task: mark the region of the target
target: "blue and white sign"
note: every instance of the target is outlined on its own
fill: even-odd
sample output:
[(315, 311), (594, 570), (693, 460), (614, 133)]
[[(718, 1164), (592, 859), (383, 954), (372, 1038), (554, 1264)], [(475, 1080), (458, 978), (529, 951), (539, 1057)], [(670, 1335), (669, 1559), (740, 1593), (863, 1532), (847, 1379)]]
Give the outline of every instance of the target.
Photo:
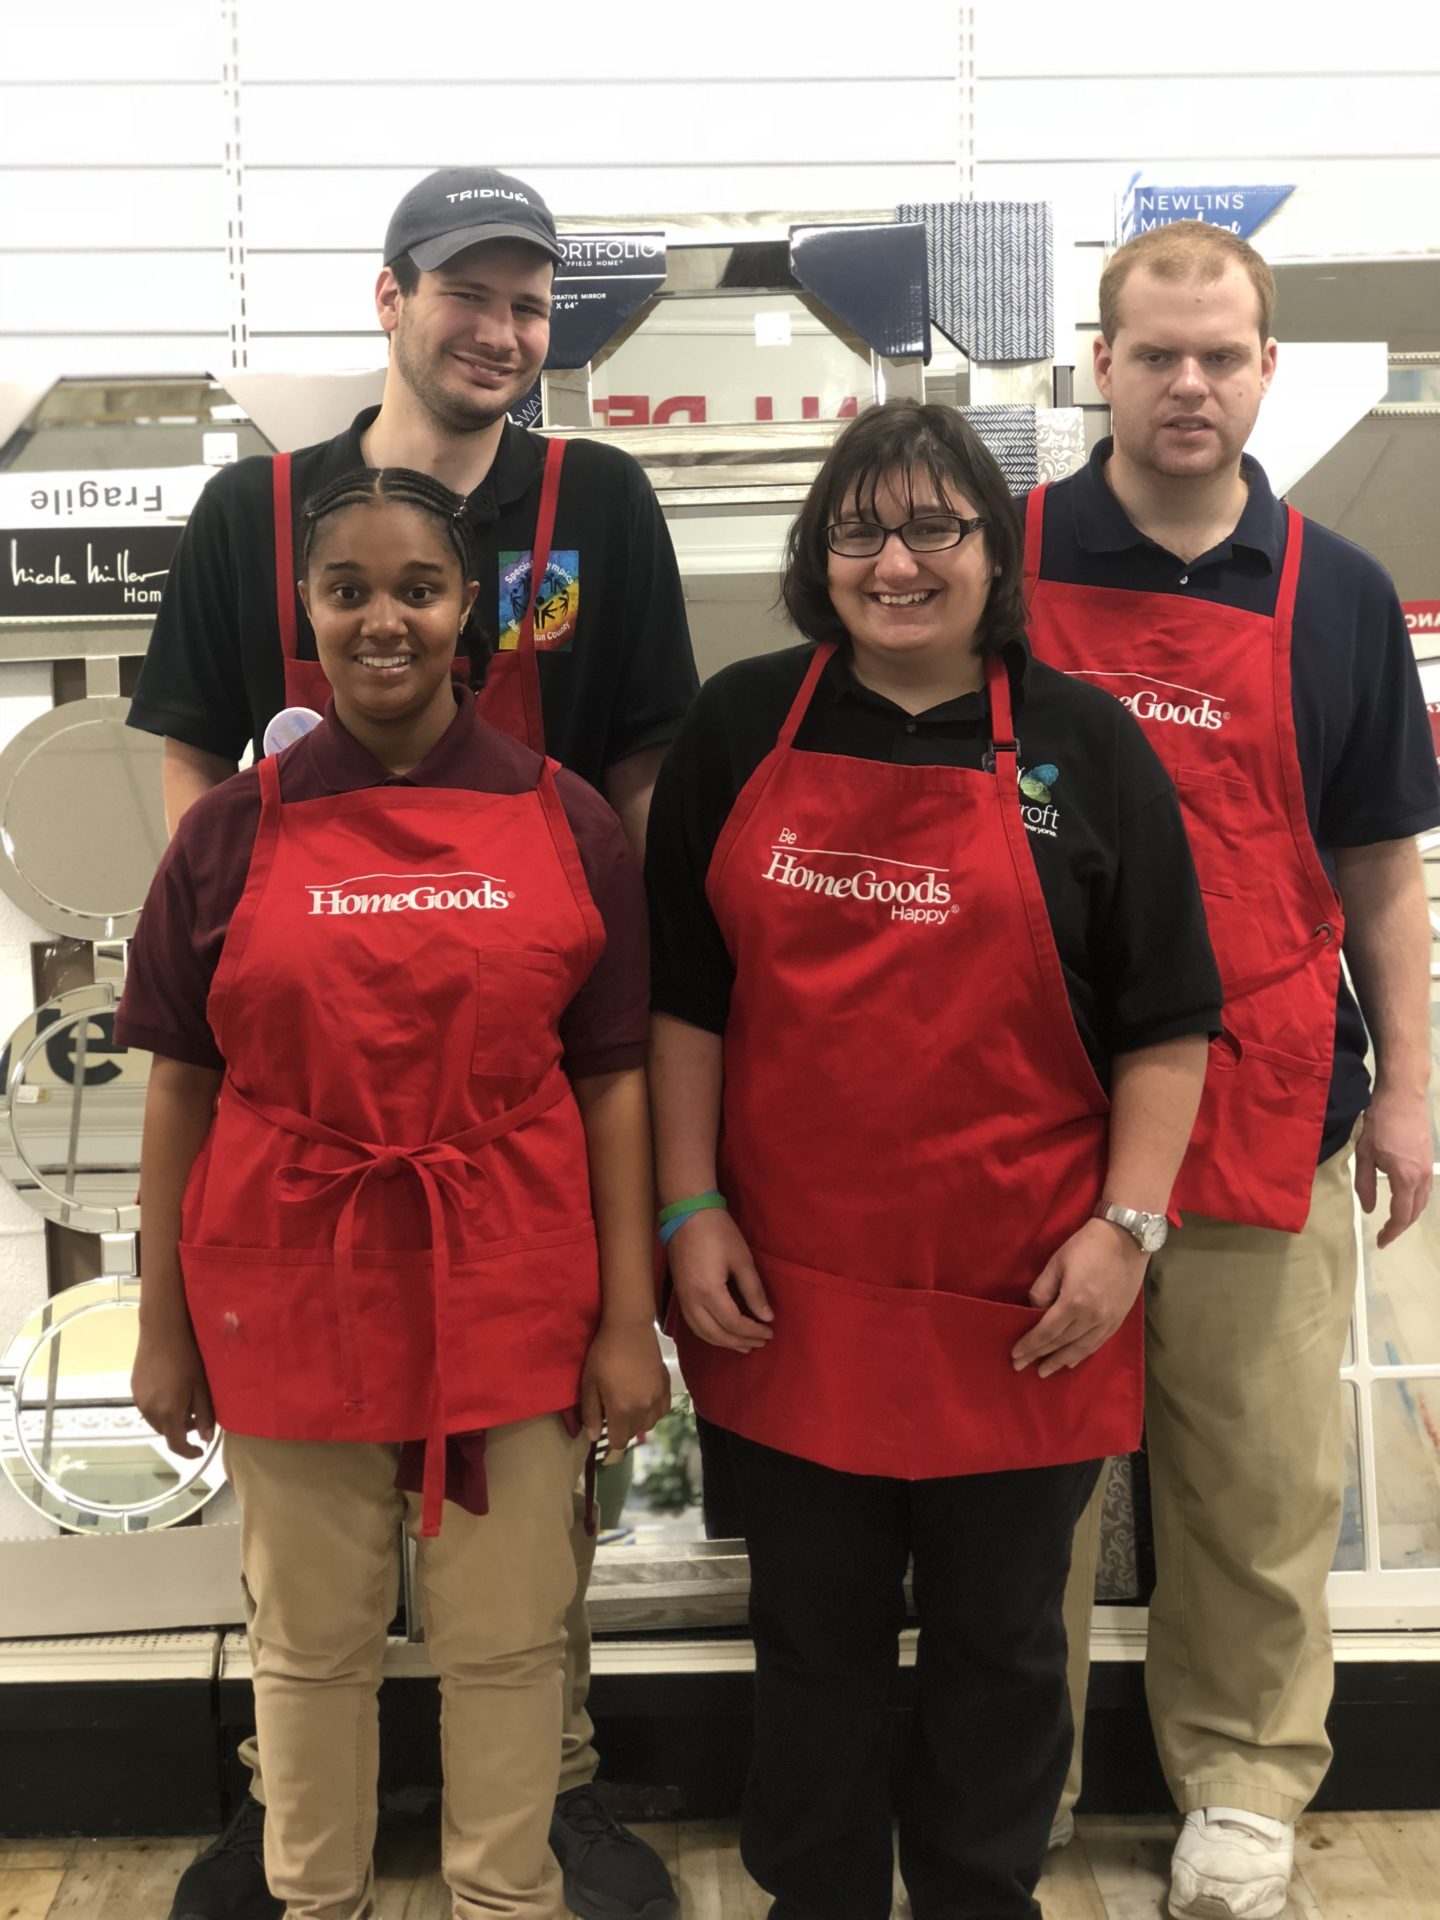
[(1189, 219), (1223, 227), (1239, 237), (1247, 238), (1294, 192), (1294, 185), (1251, 185), (1157, 186), (1143, 183), (1137, 173), (1128, 185), (1119, 207), (1119, 239), (1122, 244), (1145, 231)]

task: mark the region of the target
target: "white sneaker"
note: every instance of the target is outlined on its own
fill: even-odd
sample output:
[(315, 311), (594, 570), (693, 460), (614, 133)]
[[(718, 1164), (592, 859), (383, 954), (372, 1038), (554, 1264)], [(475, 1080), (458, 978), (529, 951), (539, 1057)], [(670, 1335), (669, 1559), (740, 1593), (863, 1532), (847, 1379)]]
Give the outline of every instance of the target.
[(1283, 1913), (1293, 1863), (1294, 1825), (1241, 1809), (1216, 1806), (1187, 1814), (1172, 1857), (1169, 1912), (1177, 1920), (1274, 1920)]
[(1076, 1829), (1073, 1811), (1068, 1808), (1057, 1813), (1052, 1823), (1047, 1844), (1048, 1850), (1058, 1850), (1068, 1845), (1074, 1838)]

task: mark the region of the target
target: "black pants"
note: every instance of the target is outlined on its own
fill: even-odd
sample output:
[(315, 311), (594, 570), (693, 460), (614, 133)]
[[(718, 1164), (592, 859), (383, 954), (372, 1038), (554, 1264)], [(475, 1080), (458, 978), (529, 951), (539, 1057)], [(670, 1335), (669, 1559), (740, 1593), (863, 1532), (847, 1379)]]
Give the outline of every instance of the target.
[(756, 1651), (755, 1755), (741, 1819), (741, 1854), (750, 1873), (774, 1899), (770, 1920), (889, 1920), (892, 1891), (890, 1744), (906, 1567), (912, 1561), (920, 1633), (911, 1739), (898, 1800), (900, 1866), (916, 1920), (1034, 1920), (1042, 1912), (1033, 1897), (1072, 1743), (1062, 1606), (1073, 1529), (1096, 1483), (1099, 1462), (914, 1482), (840, 1473), (730, 1435), (729, 1454), (739, 1483), (751, 1563), (751, 1622)]

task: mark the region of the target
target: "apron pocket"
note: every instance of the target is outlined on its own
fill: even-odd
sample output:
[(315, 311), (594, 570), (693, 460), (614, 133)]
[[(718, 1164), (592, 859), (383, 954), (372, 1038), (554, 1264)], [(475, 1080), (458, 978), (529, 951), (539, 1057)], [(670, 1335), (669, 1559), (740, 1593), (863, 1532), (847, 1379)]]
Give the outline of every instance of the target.
[(1140, 1302), (1106, 1345), (1076, 1368), (1042, 1380), (1033, 1366), (1017, 1375), (1010, 1357), (1014, 1345), (1043, 1316), (1035, 1307), (963, 1294), (871, 1285), (758, 1253), (754, 1254), (775, 1314), (773, 1339), (762, 1351), (740, 1356), (677, 1331), (684, 1375), (704, 1416), (753, 1440), (842, 1471), (910, 1480), (1061, 1464), (1131, 1450), (1139, 1441), (1143, 1391), (1143, 1306)]
[[(181, 1242), (179, 1248), (188, 1308), (220, 1422), (229, 1432), (302, 1441), (356, 1436), (346, 1426), (364, 1413), (367, 1395), (358, 1334), (358, 1301), (343, 1297), (332, 1263), (301, 1254)], [(424, 1285), (417, 1265), (415, 1285)]]
[(1171, 1200), (1176, 1209), (1240, 1224), (1297, 1233), (1305, 1226), (1324, 1125), (1330, 1076), (1330, 1064), (1260, 1044), (1227, 1029), (1224, 1045), (1212, 1042), (1200, 1113)]
[(1229, 899), (1240, 890), (1238, 882), (1246, 808), (1252, 795), (1248, 783), (1231, 775), (1182, 765), (1174, 768), (1174, 777), (1202, 894)]
[(477, 998), (472, 1074), (496, 1082), (537, 1084), (559, 1057), (557, 1022), (564, 1003), (566, 972), (558, 955), (540, 950), (480, 947), (477, 951)]

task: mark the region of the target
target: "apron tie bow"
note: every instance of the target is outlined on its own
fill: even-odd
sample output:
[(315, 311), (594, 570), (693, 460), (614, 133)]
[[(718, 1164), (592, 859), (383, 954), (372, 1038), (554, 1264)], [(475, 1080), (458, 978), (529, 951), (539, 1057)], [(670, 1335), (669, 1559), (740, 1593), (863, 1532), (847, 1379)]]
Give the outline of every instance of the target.
[(250, 1100), (236, 1086), (231, 1091), (270, 1123), (299, 1138), (334, 1148), (353, 1157), (340, 1168), (315, 1168), (293, 1161), (280, 1169), (277, 1182), (283, 1201), (296, 1203), (344, 1196), (333, 1237), (338, 1339), (349, 1413), (363, 1406), (355, 1323), (357, 1297), (354, 1234), (358, 1203), (372, 1177), (389, 1181), (408, 1171), (418, 1182), (425, 1200), (429, 1233), (433, 1368), (423, 1481), (421, 1535), (430, 1538), (439, 1532), (444, 1495), (447, 1434), (443, 1371), (446, 1346), (440, 1321), (449, 1293), (451, 1263), (445, 1206), (466, 1211), (477, 1205), (474, 1176), (486, 1174), (481, 1149), (551, 1109), (564, 1095), (569, 1083), (557, 1068), (525, 1101), (462, 1133), (409, 1147), (362, 1141), (290, 1109)]

